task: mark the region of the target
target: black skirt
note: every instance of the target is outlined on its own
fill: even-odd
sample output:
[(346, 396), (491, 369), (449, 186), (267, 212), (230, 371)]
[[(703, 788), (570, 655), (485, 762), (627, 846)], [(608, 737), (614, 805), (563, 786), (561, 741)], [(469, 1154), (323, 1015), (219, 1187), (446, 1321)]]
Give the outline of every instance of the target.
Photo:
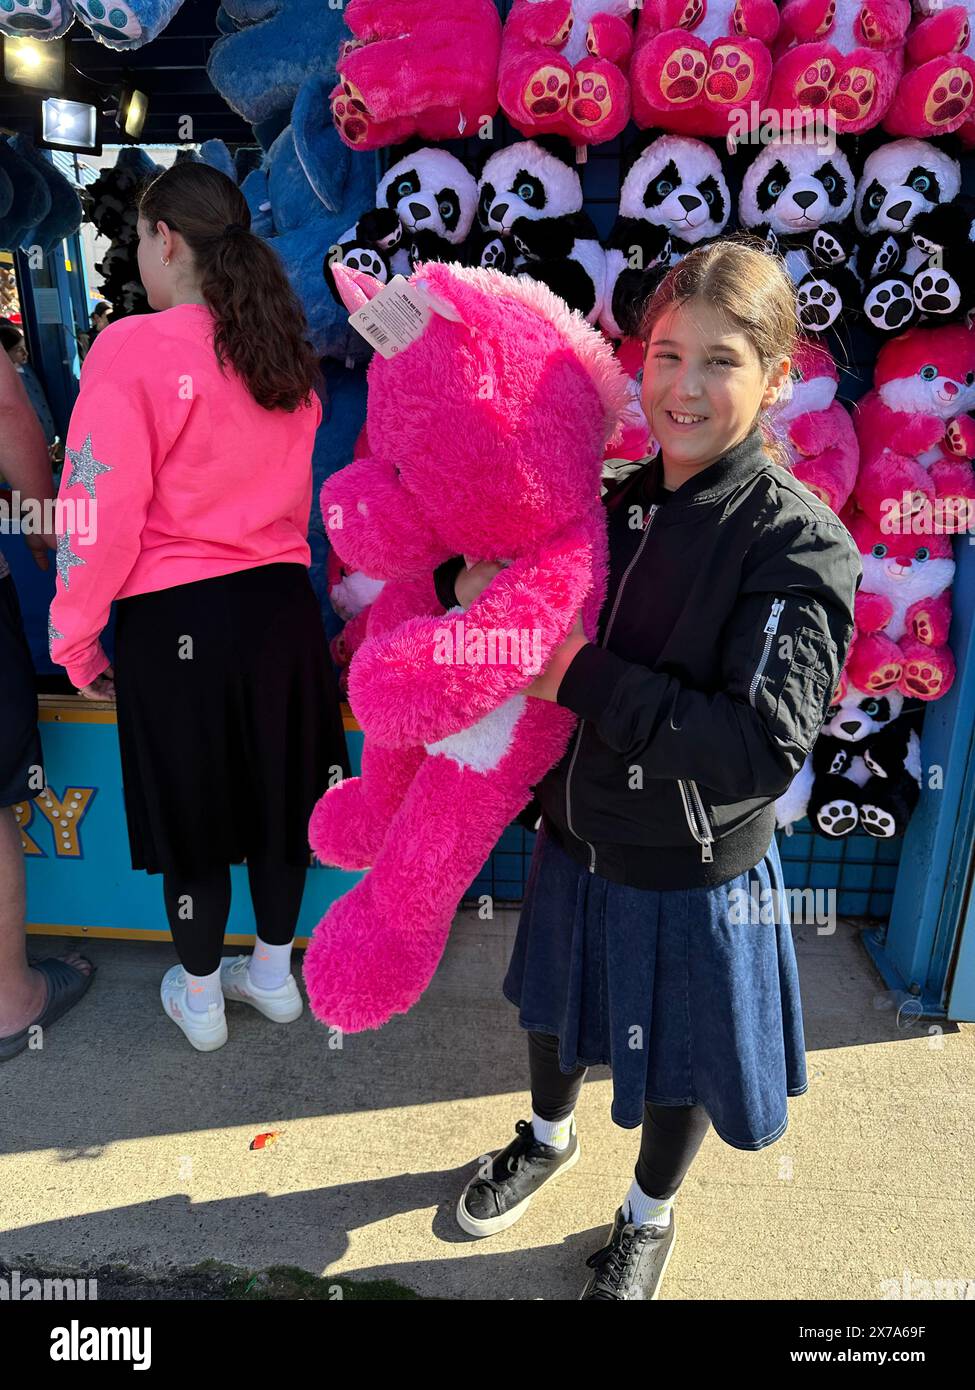
[(308, 819), (324, 789), (351, 772), (334, 672), (329, 658), (319, 607), (304, 565), (276, 563), (118, 600), (114, 664), (124, 800), (133, 868), (189, 876), (260, 853), (295, 866), (309, 865)]

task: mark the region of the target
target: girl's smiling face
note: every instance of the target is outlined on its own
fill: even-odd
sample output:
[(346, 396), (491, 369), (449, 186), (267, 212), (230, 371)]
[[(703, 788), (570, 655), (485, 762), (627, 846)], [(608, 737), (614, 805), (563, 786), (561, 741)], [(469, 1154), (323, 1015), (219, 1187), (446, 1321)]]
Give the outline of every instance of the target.
[(748, 435), (760, 411), (775, 401), (787, 378), (792, 364), (786, 356), (767, 375), (749, 337), (717, 307), (699, 297), (669, 308), (657, 319), (646, 347), (642, 388), (642, 405), (654, 437), (659, 441), (670, 484), (676, 485), (713, 462)]

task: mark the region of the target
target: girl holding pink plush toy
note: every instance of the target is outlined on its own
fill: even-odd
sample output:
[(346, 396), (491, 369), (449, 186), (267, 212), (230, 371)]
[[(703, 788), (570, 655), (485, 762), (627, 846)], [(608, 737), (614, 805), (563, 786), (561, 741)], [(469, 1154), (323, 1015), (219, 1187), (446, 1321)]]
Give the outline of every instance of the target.
[[(643, 409), (662, 453), (606, 495), (607, 556), (592, 529), (527, 568), (493, 537), (502, 520), (545, 499), (545, 453), (499, 512), (480, 507), (481, 542), (466, 536), (470, 510), (434, 497), (366, 568), (406, 564), (431, 521), (464, 541), (434, 572), (436, 599), (416, 580), (413, 604), (482, 627), (485, 602), (504, 614), (525, 612), (534, 588), (548, 645), (539, 674), (519, 676), (524, 715), (560, 754), (534, 784), (543, 815), (504, 991), (529, 1035), (531, 1117), (460, 1193), (456, 1218), (466, 1233), (488, 1237), (520, 1220), (539, 1188), (580, 1159), (573, 1109), (589, 1065), (612, 1066), (614, 1123), (644, 1130), (634, 1178), (602, 1248), (593, 1255), (583, 1301), (655, 1297), (676, 1236), (672, 1201), (712, 1122), (724, 1142), (742, 1150), (765, 1148), (787, 1129), (786, 1097), (808, 1090), (798, 977), (775, 842), (775, 804), (818, 737), (850, 643), (860, 559), (841, 521), (768, 455), (766, 414), (789, 376), (796, 329), (796, 296), (782, 262), (754, 247), (729, 239), (691, 252), (662, 281), (644, 317)], [(361, 845), (360, 862), (374, 865), (362, 884), (409, 866), (412, 886), (396, 900), (397, 928), (422, 896), (435, 891), (503, 788), (485, 777), (479, 802), (451, 762), (449, 738), (411, 753), (395, 746), (408, 718), (420, 736), (453, 690), (502, 683), (506, 671), (445, 668), (437, 688), (396, 713), (396, 688), (414, 689), (427, 657), (428, 619), (409, 616), (406, 589), (387, 584), (381, 598), (403, 608), (353, 659), (349, 693), (384, 777), (425, 778), (438, 795), (410, 814), (408, 844)], [(477, 284), (506, 299), (505, 328), (520, 314), (519, 295), (552, 314), (544, 285), (515, 293), (498, 273), (430, 265), (426, 270), (448, 319), (441, 395), (413, 405), (417, 423), (404, 423), (390, 363), (374, 363), (378, 393), (370, 382), (370, 442), (396, 430), (392, 461), (371, 460), (370, 492), (362, 466), (335, 474), (330, 497), (354, 517), (343, 559), (363, 561), (418, 466), (434, 467), (430, 436), (458, 394), (460, 374), (486, 352), (500, 374), (519, 349), (514, 335), (503, 360), (474, 292)], [(363, 1027), (407, 1007), (423, 985), (406, 981), (434, 928), (428, 919), (387, 947), (377, 887), (363, 919), (330, 908), (306, 957), (305, 976), (314, 1013)], [(319, 856), (351, 855), (348, 813), (364, 793), (354, 784), (327, 793), (310, 828)], [(479, 411), (469, 408), (470, 424), (450, 485), (465, 492), (478, 472)], [(501, 398), (491, 397), (499, 469), (509, 468), (525, 431), (506, 431)], [(548, 358), (552, 432), (560, 429), (555, 397), (572, 354), (563, 349)], [(579, 475), (596, 496), (598, 420)], [(580, 717), (567, 739), (541, 719), (545, 711)], [(542, 405), (528, 356), (514, 369), (532, 385), (522, 410)], [(558, 323), (583, 358), (587, 350), (574, 319)], [(747, 913), (757, 894), (766, 907), (758, 924)], [(580, 592), (571, 565), (589, 569)], [(375, 834), (359, 806), (360, 835)], [(423, 972), (434, 972), (441, 935)], [(579, 399), (592, 387), (577, 374)], [(486, 559), (466, 568), (462, 553)]]

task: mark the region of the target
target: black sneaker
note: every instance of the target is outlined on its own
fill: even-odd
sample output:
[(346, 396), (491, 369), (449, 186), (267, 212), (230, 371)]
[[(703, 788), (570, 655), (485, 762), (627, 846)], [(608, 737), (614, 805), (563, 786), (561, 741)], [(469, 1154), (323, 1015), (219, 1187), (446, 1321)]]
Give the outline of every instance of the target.
[(675, 1213), (672, 1207), (670, 1224), (664, 1228), (652, 1225), (636, 1226), (624, 1220), (622, 1206), (617, 1212), (608, 1245), (587, 1259), (587, 1265), (596, 1271), (580, 1296), (580, 1300), (619, 1300), (656, 1299), (661, 1281), (672, 1251), (675, 1237)]
[(489, 1177), (476, 1176), (470, 1180), (460, 1197), (456, 1212), (457, 1221), (464, 1231), (474, 1236), (488, 1236), (511, 1226), (525, 1213), (535, 1192), (546, 1182), (570, 1168), (578, 1161), (580, 1149), (573, 1117), (569, 1144), (564, 1150), (536, 1141), (530, 1120), (519, 1120), (516, 1124), (516, 1137), (508, 1146), (493, 1157)]

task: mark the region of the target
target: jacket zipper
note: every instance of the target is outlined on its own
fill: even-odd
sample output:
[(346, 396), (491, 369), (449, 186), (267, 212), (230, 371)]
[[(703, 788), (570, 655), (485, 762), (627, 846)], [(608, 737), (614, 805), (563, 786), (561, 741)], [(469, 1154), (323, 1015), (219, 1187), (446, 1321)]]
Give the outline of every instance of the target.
[(763, 630), (766, 636), (764, 647), (749, 688), (749, 702), (755, 708), (755, 696), (769, 656), (774, 635), (777, 631), (781, 615), (785, 605), (785, 599), (775, 599), (772, 604), (769, 617)]
[[(694, 839), (702, 845), (701, 861), (706, 863), (713, 862), (712, 842), (714, 837), (700, 793), (695, 780), (678, 779), (678, 786), (683, 803), (687, 823)], [(700, 816), (700, 826), (695, 823), (695, 814)]]
[[(659, 504), (652, 504), (648, 509), (646, 518), (643, 524), (641, 541), (622, 577), (600, 646), (605, 648), (618, 610), (624, 586), (643, 550), (652, 521), (658, 509)], [(570, 833), (587, 845), (590, 851), (589, 873), (594, 873), (596, 866), (596, 853), (593, 845), (575, 832), (571, 820), (570, 787), (571, 776), (579, 749), (584, 721), (580, 720), (576, 736), (576, 743), (566, 775), (566, 822)]]

